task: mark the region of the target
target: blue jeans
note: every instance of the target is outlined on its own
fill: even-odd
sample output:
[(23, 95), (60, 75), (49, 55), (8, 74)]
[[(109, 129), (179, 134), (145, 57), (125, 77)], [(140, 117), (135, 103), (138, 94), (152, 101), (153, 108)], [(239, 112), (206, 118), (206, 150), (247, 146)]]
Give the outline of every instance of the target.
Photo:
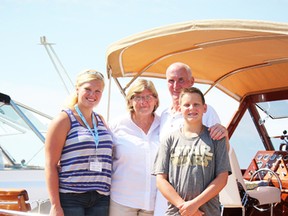
[(108, 216), (109, 212), (109, 205), (110, 197), (108, 196), (102, 195), (95, 191), (91, 191), (89, 192), (83, 193), (77, 194), (79, 193), (60, 193), (60, 200), (63, 211), (65, 216)]

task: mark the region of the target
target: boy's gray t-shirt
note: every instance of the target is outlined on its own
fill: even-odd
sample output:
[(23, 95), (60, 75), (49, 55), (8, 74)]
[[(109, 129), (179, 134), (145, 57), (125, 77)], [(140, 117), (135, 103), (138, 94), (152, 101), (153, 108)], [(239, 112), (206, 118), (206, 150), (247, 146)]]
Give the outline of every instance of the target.
[[(218, 141), (216, 140), (212, 140), (207, 127), (204, 127), (203, 131), (201, 132), (199, 136), (188, 139), (178, 130), (167, 136), (160, 145), (158, 153), (155, 160), (153, 174), (166, 173), (170, 183), (181, 197), (186, 201), (193, 199), (198, 195), (215, 179), (217, 175), (223, 172), (231, 172), (230, 164), (225, 141), (225, 138)], [(215, 216), (220, 215), (220, 207), (219, 196), (216, 196), (199, 208), (200, 210), (205, 212), (205, 216)], [(172, 216), (173, 215), (180, 215), (178, 208), (169, 203), (168, 209), (166, 215)]]

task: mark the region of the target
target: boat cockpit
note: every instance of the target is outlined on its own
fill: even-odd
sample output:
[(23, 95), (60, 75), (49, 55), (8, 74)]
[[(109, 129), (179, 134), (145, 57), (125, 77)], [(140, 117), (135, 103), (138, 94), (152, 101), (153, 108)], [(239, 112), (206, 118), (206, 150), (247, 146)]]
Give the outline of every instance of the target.
[[(230, 203), (224, 200), (224, 206), (226, 203), (226, 215), (242, 215), (231, 207), (239, 206), (247, 215), (286, 215), (288, 211), (287, 199), (288, 201), (288, 140), (287, 132), (288, 118), (288, 89), (284, 90), (279, 90), (264, 93), (247, 95), (240, 103), (238, 110), (235, 114), (228, 127), (231, 146), (236, 153), (243, 178), (243, 183), (247, 190), (247, 196), (251, 190), (264, 186), (272, 186), (278, 188), (281, 193), (280, 199), (272, 205), (259, 205), (259, 203), (250, 205), (248, 200), (243, 204), (244, 199), (240, 194), (241, 203)], [(222, 199), (227, 199), (227, 194), (225, 194), (225, 190), (232, 192), (232, 188), (227, 185), (223, 192), (219, 193)], [(264, 199), (262, 197), (273, 197), (272, 193), (262, 192), (261, 196), (259, 200)], [(237, 175), (236, 179), (242, 178)], [(273, 194), (278, 193), (274, 191)]]

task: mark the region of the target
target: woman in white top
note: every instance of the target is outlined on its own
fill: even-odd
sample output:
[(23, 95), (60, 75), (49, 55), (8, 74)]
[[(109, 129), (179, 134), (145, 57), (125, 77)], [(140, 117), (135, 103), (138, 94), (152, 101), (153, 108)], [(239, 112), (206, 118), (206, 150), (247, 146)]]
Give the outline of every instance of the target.
[(138, 79), (129, 90), (126, 97), (127, 106), (129, 113), (114, 123), (110, 125), (113, 136), (115, 147), (114, 151), (113, 168), (111, 190), (111, 196), (109, 214), (111, 216), (153, 216), (156, 194), (156, 183), (155, 176), (151, 176), (151, 172), (156, 154), (158, 150), (159, 142), (159, 130), (160, 118), (155, 114), (155, 110), (158, 108), (159, 104), (158, 94), (152, 82), (144, 79)]

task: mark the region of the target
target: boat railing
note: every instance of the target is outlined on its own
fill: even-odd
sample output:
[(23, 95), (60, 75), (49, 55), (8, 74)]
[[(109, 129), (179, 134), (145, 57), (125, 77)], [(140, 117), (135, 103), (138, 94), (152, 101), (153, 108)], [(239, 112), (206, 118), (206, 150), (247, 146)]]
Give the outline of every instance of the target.
[[(5, 209), (0, 209), (0, 216), (4, 215), (10, 216), (8, 215), (19, 216), (47, 216), (48, 214), (41, 213), (42, 211), (42, 210), (41, 206), (49, 201), (48, 199), (44, 200), (39, 200), (33, 201), (30, 203), (33, 207), (31, 211), (26, 212), (22, 211), (9, 210)], [(33, 205), (37, 204), (36, 205), (36, 206)], [(47, 212), (47, 210), (44, 211)]]
[(11, 216), (9, 215), (18, 216), (46, 216), (49, 214), (44, 214), (29, 212), (24, 212), (12, 210), (0, 209), (0, 215), (4, 215)]

